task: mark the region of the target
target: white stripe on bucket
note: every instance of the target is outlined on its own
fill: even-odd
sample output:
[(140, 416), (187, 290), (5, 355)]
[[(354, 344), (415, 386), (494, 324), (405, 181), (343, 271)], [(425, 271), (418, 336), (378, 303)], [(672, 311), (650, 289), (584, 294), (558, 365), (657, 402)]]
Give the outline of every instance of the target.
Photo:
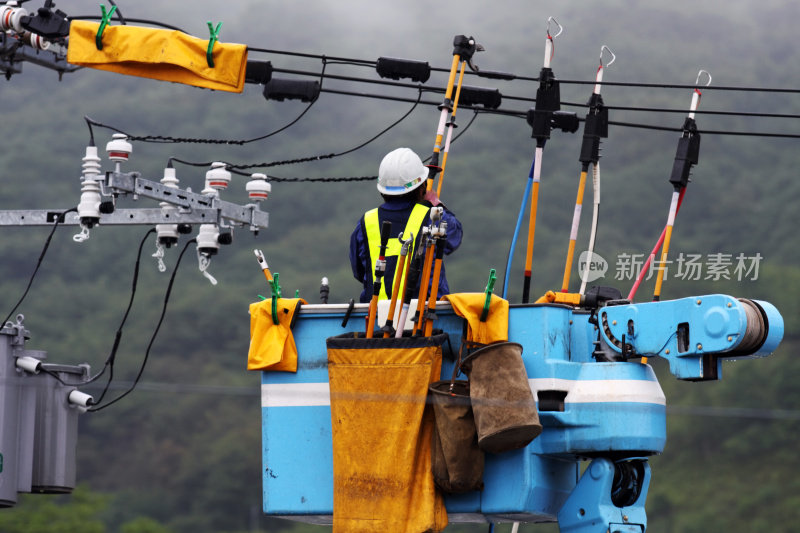
[[(534, 398), (539, 390), (553, 390), (567, 392), (565, 403), (641, 403), (667, 405), (663, 391), (657, 381), (639, 380), (570, 380), (551, 378), (528, 379)], [(321, 383), (296, 383), (262, 384), (261, 393), (262, 407), (301, 407), (330, 406), (330, 393), (329, 382)]]

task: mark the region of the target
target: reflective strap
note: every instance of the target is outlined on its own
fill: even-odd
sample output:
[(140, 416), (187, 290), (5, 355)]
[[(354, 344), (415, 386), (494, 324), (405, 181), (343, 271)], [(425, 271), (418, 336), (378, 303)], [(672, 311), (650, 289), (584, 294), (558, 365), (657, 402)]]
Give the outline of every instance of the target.
[[(369, 252), (370, 265), (373, 269), (380, 253), (380, 224), (377, 207), (364, 214), (364, 224)], [(405, 239), (413, 231), (416, 244), (418, 240), (420, 228), (428, 215), (430, 208), (422, 204), (415, 204), (402, 233)], [(399, 256), (401, 245), (395, 234), (390, 239), (385, 253), (386, 258)], [(379, 299), (389, 299), (386, 276), (384, 276), (379, 295)], [(406, 272), (403, 272), (403, 276), (400, 280), (401, 286), (404, 282)], [(415, 249), (411, 248), (408, 253), (413, 254)], [(396, 268), (402, 268), (398, 261)], [(395, 280), (391, 279), (387, 282), (391, 283)]]

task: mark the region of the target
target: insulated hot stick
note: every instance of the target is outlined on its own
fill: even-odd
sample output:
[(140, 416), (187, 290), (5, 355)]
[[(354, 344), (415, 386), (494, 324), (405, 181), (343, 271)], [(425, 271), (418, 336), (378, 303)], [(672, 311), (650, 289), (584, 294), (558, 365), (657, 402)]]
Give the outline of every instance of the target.
[[(428, 230), (428, 239), (425, 251), (425, 260), (424, 262), (415, 318), (415, 324), (412, 334), (416, 334), (419, 330), (423, 329), (425, 305), (427, 299), (430, 277), (434, 262), (435, 246), (440, 231), (444, 230), (446, 224), (441, 221), (444, 209), (440, 206), (431, 208), (430, 213), (431, 224)], [(437, 285), (430, 288), (438, 296), (438, 280)]]
[[(589, 109), (585, 120), (582, 146), (579, 159), (582, 165), (577, 196), (574, 211), (562, 286), (562, 292), (568, 292), (574, 256), (574, 252), (580, 220), (585, 189), (586, 178), (590, 163), (593, 167), (594, 211), (592, 233), (590, 239), (589, 252), (593, 252), (599, 206), (599, 177), (600, 139), (608, 137), (608, 109), (604, 107), (600, 92), (604, 69), (603, 60), (603, 54), (607, 49), (611, 56), (611, 60), (606, 67), (611, 65), (615, 59), (615, 55), (604, 44), (601, 49), (599, 66), (596, 75), (596, 81), (593, 92), (588, 103)], [(581, 294), (585, 288), (585, 281), (582, 287)], [(587, 268), (584, 273), (589, 273)]]
[[(666, 262), (679, 199), (682, 190), (687, 187), (692, 166), (697, 164), (699, 156), (700, 138), (695, 121), (695, 115), (702, 93), (696, 87), (693, 92), (689, 113), (684, 123), (682, 136), (679, 140), (670, 180), (674, 188), (671, 201), (665, 236), (654, 294), (653, 301), (660, 300), (661, 291), (664, 274), (664, 266)], [(707, 87), (711, 82), (711, 75), (702, 69), (698, 74), (696, 82), (698, 84), (704, 72), (708, 77)]]
[[(406, 274), (406, 268), (411, 258), (411, 254), (408, 253), (414, 239), (413, 233), (411, 233), (409, 239), (405, 240), (402, 239), (403, 234), (399, 233), (398, 239), (402, 244), (395, 271), (395, 277), (393, 283), (393, 290), (386, 322), (382, 329), (384, 332), (384, 338), (387, 338), (395, 334), (393, 323), (398, 296), (401, 292), (401, 286), (407, 281)], [(404, 285), (402, 288), (404, 294)]]
[[(430, 278), (430, 271), (432, 266), (434, 254), (434, 241), (431, 230), (433, 225), (429, 228), (423, 228), (423, 236), (425, 240), (422, 263), (422, 267), (419, 292), (417, 300), (417, 307), (414, 319), (414, 326), (412, 331), (412, 335), (416, 334), (418, 330), (422, 327), (424, 302), (426, 301), (427, 290)], [(432, 220), (434, 215), (434, 211), (432, 208), (431, 213)], [(424, 244), (420, 243), (421, 249)]]
[[(560, 112), (560, 93), (559, 84), (550, 67), (554, 49), (553, 44), (554, 38), (561, 34), (564, 29), (551, 16), (548, 20), (548, 25), (544, 60), (544, 64), (539, 76), (540, 84), (537, 92), (535, 109), (529, 110), (527, 119), (533, 130), (532, 137), (537, 139), (532, 178), (533, 182), (526, 255), (523, 289), (523, 303), (529, 303), (532, 265), (532, 256), (536, 225), (536, 218), (538, 203), (538, 197), (543, 149), (553, 127), (574, 132), (578, 126), (577, 116), (573, 114)], [(550, 30), (551, 21), (558, 27), (558, 31), (555, 35), (551, 35)]]
[(425, 314), (425, 319), (424, 336), (431, 336), (433, 329), (433, 323), (436, 318), (435, 312), (435, 308), (438, 297), (438, 287), (441, 273), (444, 251), (444, 239), (446, 235), (446, 223), (442, 222), (440, 225), (441, 234), (435, 238), (435, 263), (430, 293), (428, 299), (428, 305)]
[(403, 302), (398, 322), (398, 326), (395, 333), (396, 338), (402, 337), (410, 306), (416, 284), (419, 278), (420, 266), (422, 259), (422, 255), (424, 248), (424, 236), (420, 242), (419, 247), (413, 257), (410, 253), (407, 259), (407, 271), (404, 289)]
[[(453, 59), (443, 101), (439, 107), (441, 111), (432, 155), (429, 165), (429, 173), (426, 188), (430, 191), (437, 173), (441, 172), (443, 168), (439, 166), (439, 155), (442, 149), (442, 143), (444, 136), (444, 132), (448, 117), (455, 107), (452, 100), (455, 77), (459, 62), (462, 62), (461, 71), (463, 77), (464, 63), (468, 63), (473, 71), (477, 71), (471, 61), (473, 53), (484, 49), (475, 42), (474, 38), (458, 34), (454, 39)], [(454, 122), (450, 122), (450, 128), (454, 128)], [(460, 77), (459, 86), (461, 82)]]
[(382, 278), (385, 272), (386, 264), (385, 256), (392, 225), (390, 221), (384, 221), (381, 226), (380, 243), (379, 256), (376, 262), (375, 267), (373, 289), (373, 295), (370, 304), (366, 334), (366, 338), (372, 338), (377, 310), (378, 301), (381, 289)]
[[(664, 277), (664, 268), (667, 258), (673, 229), (679, 206), (683, 199), (693, 164), (697, 164), (699, 159), (700, 137), (695, 121), (695, 115), (702, 93), (696, 87), (693, 92), (689, 113), (684, 123), (682, 136), (679, 140), (670, 180), (674, 188), (671, 199), (667, 223), (663, 233), (663, 245), (653, 297), (653, 301), (659, 301)], [(712, 79), (710, 74), (704, 70), (700, 70), (695, 83), (698, 85), (704, 72), (708, 79), (706, 86), (710, 85)], [(641, 357), (641, 362), (646, 365), (648, 357)]]
[(441, 169), (439, 173), (439, 177), (437, 185), (437, 197), (441, 195), (441, 192), (443, 180), (452, 137), (453, 130), (457, 127), (456, 122), (456, 115), (458, 104), (461, 94), (464, 74), (464, 70), (466, 62), (462, 61), (461, 63), (457, 86), (455, 92), (455, 96), (453, 102), (452, 112), (448, 121), (447, 122), (447, 132), (442, 159)]
[[(649, 270), (652, 260), (664, 242), (667, 226), (665, 225), (658, 240), (648, 256), (638, 276), (627, 297), (628, 301), (632, 302), (639, 287), (644, 278), (645, 275)], [(686, 188), (683, 188), (680, 193), (675, 213), (677, 215), (680, 209), (686, 190)]]

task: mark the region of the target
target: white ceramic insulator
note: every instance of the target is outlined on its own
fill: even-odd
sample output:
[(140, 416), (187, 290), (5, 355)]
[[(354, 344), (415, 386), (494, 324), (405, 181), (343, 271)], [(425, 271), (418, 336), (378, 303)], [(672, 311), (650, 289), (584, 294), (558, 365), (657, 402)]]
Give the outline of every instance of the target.
[(27, 9), (18, 6), (17, 2), (9, 2), (0, 8), (0, 30), (5, 31), (11, 30), (18, 33), (22, 33), (25, 31), (20, 22), (22, 17), (28, 15)]
[(39, 50), (45, 51), (49, 49), (51, 43), (42, 36), (28, 31), (25, 37), (32, 47)]
[(68, 398), (68, 402), (72, 405), (83, 408), (87, 408), (94, 404), (94, 400), (92, 396), (77, 390), (74, 390), (69, 393)]
[(219, 162), (213, 162), (210, 170), (206, 172), (206, 187), (218, 190), (223, 190), (227, 188), (231, 178), (231, 173), (225, 169), (225, 163)]
[(176, 175), (176, 169), (174, 168), (168, 167), (164, 169), (164, 175), (160, 181), (164, 186), (173, 188), (177, 188), (179, 181)]
[(101, 160), (98, 154), (98, 150), (96, 146), (87, 146), (84, 158), (82, 160), (83, 180), (91, 180), (93, 181), (99, 179), (101, 175)]
[(219, 248), (218, 236), (219, 238), (219, 230), (217, 224), (202, 224), (200, 227), (199, 232), (196, 238), (197, 242), (197, 248), (202, 252), (210, 253), (212, 256)]
[(16, 363), (16, 367), (26, 372), (33, 374), (38, 374), (41, 369), (42, 360), (36, 358), (28, 356), (17, 357)]
[(251, 180), (245, 185), (250, 199), (256, 202), (260, 202), (267, 199), (271, 190), (271, 184), (266, 181), (266, 174), (256, 173), (251, 175)]
[[(164, 239), (175, 240), (179, 239), (178, 224), (156, 224), (156, 230), (159, 241), (163, 241)], [(164, 169), (164, 176), (160, 181), (165, 187), (174, 188), (178, 188), (179, 181), (177, 177), (175, 168), (168, 167)], [(160, 205), (164, 214), (172, 213), (177, 211), (177, 207), (167, 202), (161, 202)]]
[(117, 162), (127, 162), (132, 151), (132, 145), (127, 140), (128, 138), (125, 134), (117, 133), (113, 135), (113, 140), (107, 143), (106, 148), (110, 160)]
[(99, 206), (101, 202), (101, 191), (98, 182), (91, 180), (84, 180), (82, 187), (81, 199), (78, 208), (77, 206), (79, 219), (89, 218), (94, 219), (99, 219), (100, 215)]

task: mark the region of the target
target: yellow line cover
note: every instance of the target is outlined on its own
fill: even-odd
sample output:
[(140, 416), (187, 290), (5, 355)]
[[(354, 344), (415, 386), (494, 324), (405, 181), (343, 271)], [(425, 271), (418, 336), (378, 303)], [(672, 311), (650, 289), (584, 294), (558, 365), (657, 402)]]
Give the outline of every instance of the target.
[(448, 335), (442, 334), (429, 337), (356, 339), (351, 334), (327, 339), (332, 421), (334, 485), (333, 533), (372, 533), (376, 532), (409, 533), (438, 532), (447, 526), (447, 515), (442, 497), (434, 485), (431, 462), (431, 450), (434, 421), (430, 407), (426, 408), (426, 398), (430, 383), (439, 379), (443, 343)]
[(106, 27), (102, 37), (102, 50), (97, 50), (96, 39), (99, 23), (79, 20), (73, 20), (70, 25), (67, 61), (72, 64), (129, 75), (179, 83), (217, 90), (241, 93), (244, 87), (247, 59), (247, 45), (216, 42), (213, 49), (214, 68), (208, 66), (207, 57), (208, 39), (200, 39), (175, 30), (171, 30), (122, 25)]

